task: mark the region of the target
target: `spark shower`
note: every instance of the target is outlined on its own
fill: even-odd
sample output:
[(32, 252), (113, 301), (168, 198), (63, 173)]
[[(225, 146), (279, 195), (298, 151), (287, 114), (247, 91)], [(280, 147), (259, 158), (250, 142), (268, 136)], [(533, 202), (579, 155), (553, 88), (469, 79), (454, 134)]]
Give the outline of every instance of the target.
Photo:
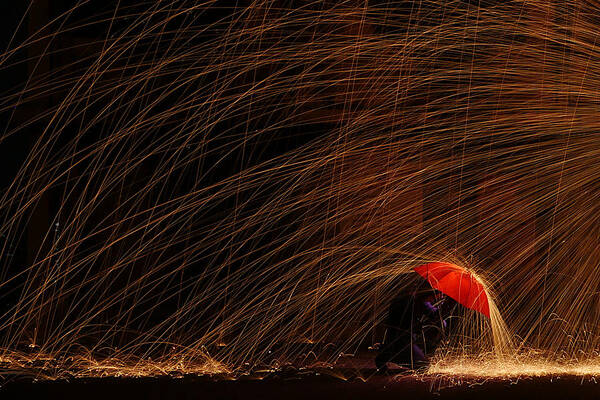
[[(472, 360), (485, 361), (487, 375), (538, 374), (560, 370), (588, 374), (600, 373), (596, 357), (600, 342), (600, 166), (600, 53), (598, 46), (600, 3), (596, 1), (265, 1), (125, 1), (99, 7), (83, 0), (21, 36), (27, 19), (23, 18), (0, 58), (0, 69), (26, 71), (24, 82), (11, 82), (0, 98), (1, 147), (26, 137), (27, 151), (0, 192), (0, 313), (1, 362), (14, 372), (36, 367), (50, 378), (76, 372), (86, 375), (145, 375), (171, 372), (228, 373), (314, 362), (334, 363), (339, 355), (383, 341), (382, 321), (390, 300), (415, 278), (411, 268), (426, 261), (450, 261), (475, 271), (493, 294), (498, 311), (490, 321), (465, 310), (461, 332), (440, 351), (429, 372), (474, 373)], [(35, 13), (33, 1), (24, 16)]]

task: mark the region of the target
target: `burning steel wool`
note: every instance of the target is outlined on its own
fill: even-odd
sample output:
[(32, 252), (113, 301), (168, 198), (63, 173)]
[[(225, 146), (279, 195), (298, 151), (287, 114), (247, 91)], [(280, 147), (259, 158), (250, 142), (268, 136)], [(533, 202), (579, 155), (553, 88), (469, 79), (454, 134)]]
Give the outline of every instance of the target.
[(373, 360), (372, 350), (386, 341), (385, 317), (392, 300), (422, 277), (413, 269), (428, 262), (446, 262), (466, 270), (485, 291), (489, 316), (469, 304), (459, 307), (455, 332), (440, 344), (422, 373), (434, 375), (508, 377), (568, 374), (590, 376), (600, 375), (600, 166), (600, 49), (600, 4), (596, 1), (509, 0), (397, 1), (240, 2), (176, 0), (119, 2), (98, 6), (82, 0), (40, 23), (35, 1), (22, 7), (23, 16), (0, 56), (0, 70), (23, 77), (2, 88), (0, 145), (7, 161), (0, 193), (0, 375), (34, 375), (48, 379), (72, 376), (147, 376), (181, 374), (221, 374), (232, 377), (285, 367), (338, 366), (346, 353)]

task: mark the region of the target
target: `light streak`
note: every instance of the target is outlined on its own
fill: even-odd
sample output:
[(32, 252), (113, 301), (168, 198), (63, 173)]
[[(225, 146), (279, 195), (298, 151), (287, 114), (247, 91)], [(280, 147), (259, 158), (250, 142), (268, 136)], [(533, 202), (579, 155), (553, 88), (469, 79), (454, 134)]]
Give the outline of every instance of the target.
[[(599, 140), (600, 52), (597, 47), (600, 6), (596, 1), (503, 1), (499, 3), (431, 0), (395, 5), (390, 2), (325, 1), (290, 7), (262, 0), (243, 7), (222, 6), (221, 2), (169, 1), (140, 3), (77, 20), (78, 6), (0, 54), (0, 68), (41, 66), (30, 73), (28, 84), (0, 96), (0, 113), (11, 116), (0, 134), (0, 145), (23, 134), (34, 138), (29, 154), (0, 198), (0, 298), (5, 306), (0, 311), (0, 358), (17, 369), (27, 370), (32, 361), (51, 360), (38, 374), (47, 377), (75, 374), (138, 376), (175, 373), (238, 373), (296, 362), (311, 351), (331, 366), (338, 355), (384, 338), (379, 327), (387, 304), (412, 281), (412, 267), (424, 262), (445, 260), (474, 269), (489, 286), (496, 303), (490, 322), (466, 311), (459, 331), (439, 353), (428, 373), (470, 375), (478, 369), (487, 376), (563, 374), (594, 375), (600, 343), (600, 193)], [(15, 261), (15, 249), (40, 224), (44, 226), (30, 257)], [(101, 36), (80, 45), (68, 36), (88, 26), (106, 30)], [(72, 60), (51, 71), (40, 69), (50, 57)], [(58, 203), (48, 221), (38, 215), (50, 203)], [(18, 54), (31, 49), (40, 50), (25, 62)], [(53, 47), (62, 37), (69, 46)]]

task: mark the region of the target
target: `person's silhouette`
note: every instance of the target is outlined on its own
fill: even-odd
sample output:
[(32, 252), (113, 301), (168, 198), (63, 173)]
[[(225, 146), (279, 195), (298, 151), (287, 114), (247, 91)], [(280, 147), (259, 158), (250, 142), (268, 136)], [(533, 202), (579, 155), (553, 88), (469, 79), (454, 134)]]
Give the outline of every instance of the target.
[(376, 366), (379, 371), (386, 371), (388, 362), (412, 369), (427, 365), (428, 360), (443, 339), (447, 337), (450, 326), (450, 318), (455, 310), (456, 302), (446, 295), (427, 286), (426, 289), (417, 288), (395, 298), (391, 302), (385, 323), (386, 329), (386, 340), (375, 360)]

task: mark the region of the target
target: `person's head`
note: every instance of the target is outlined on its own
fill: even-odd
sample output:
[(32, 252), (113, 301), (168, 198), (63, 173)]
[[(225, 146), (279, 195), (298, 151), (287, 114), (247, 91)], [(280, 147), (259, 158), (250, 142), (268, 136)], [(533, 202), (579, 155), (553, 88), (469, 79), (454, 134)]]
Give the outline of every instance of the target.
[(418, 289), (415, 293), (415, 297), (421, 298), (426, 301), (429, 301), (433, 303), (443, 300), (447, 297), (444, 293), (431, 287), (427, 282)]

